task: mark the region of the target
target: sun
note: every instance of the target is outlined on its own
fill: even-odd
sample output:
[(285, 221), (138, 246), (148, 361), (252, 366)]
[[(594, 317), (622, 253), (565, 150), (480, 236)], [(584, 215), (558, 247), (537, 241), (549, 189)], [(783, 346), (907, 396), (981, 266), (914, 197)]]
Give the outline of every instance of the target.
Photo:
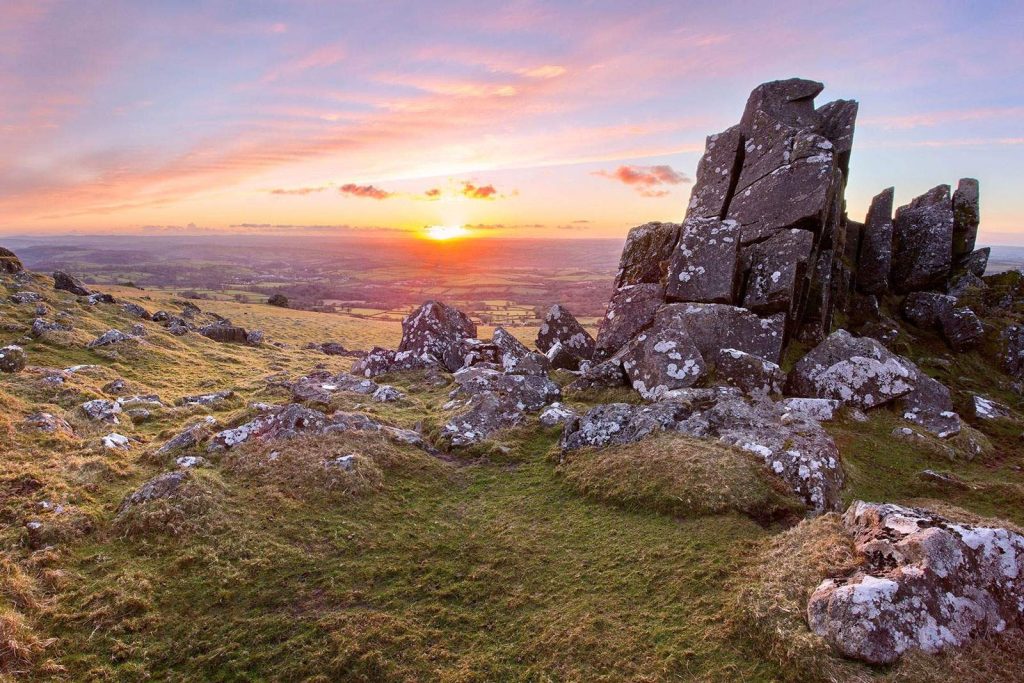
[(433, 225), (426, 228), (425, 233), (427, 238), (438, 241), (444, 241), (466, 236), (470, 234), (466, 228), (460, 225)]

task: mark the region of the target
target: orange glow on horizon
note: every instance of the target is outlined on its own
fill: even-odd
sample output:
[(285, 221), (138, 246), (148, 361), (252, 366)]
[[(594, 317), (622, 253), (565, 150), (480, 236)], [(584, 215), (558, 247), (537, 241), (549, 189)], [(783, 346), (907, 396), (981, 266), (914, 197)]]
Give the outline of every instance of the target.
[(467, 229), (460, 225), (435, 225), (429, 226), (425, 229), (425, 236), (429, 239), (437, 241), (445, 241), (468, 236), (471, 233)]

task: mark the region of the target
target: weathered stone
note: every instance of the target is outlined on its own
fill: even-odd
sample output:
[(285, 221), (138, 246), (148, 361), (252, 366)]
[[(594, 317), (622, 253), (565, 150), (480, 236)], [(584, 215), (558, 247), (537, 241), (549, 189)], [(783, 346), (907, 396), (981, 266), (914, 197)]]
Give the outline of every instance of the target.
[(0, 348), (0, 372), (13, 374), (22, 371), (26, 367), (27, 361), (27, 354), (21, 346), (15, 345), (10, 345)]
[(113, 296), (107, 293), (97, 293), (93, 292), (84, 298), (84, 302), (88, 305), (93, 306), (102, 303), (114, 304), (116, 302)]
[(835, 100), (820, 107), (816, 110), (819, 120), (818, 129), (821, 134), (833, 143), (838, 164), (844, 175), (848, 175), (849, 158), (852, 150), (856, 118), (860, 105), (854, 100)]
[(31, 333), (32, 337), (41, 337), (50, 332), (63, 332), (70, 331), (72, 328), (68, 325), (57, 322), (53, 322), (47, 321), (41, 318), (37, 318), (32, 322)]
[(811, 630), (826, 639), (843, 655), (876, 664), (891, 664), (907, 651), (918, 649), (932, 655), (965, 644), (982, 635), (1024, 626), (1024, 537), (1008, 529), (955, 523), (928, 510), (855, 501), (843, 516), (843, 523), (853, 537), (855, 550), (866, 561), (851, 577), (825, 579), (811, 595), (806, 609)]
[(655, 400), (668, 390), (690, 387), (705, 374), (706, 368), (703, 357), (684, 330), (672, 327), (656, 327), (640, 334), (636, 341), (622, 357), (622, 365), (634, 389), (648, 400)]
[(904, 300), (901, 310), (903, 317), (908, 321), (919, 327), (926, 329), (933, 329), (939, 327), (941, 318), (951, 312), (957, 303), (956, 298), (951, 296), (934, 292), (911, 292)]
[(0, 273), (15, 274), (23, 271), (24, 269), (20, 260), (13, 251), (0, 246)]
[(531, 351), (517, 362), (515, 366), (510, 370), (505, 370), (510, 374), (515, 374), (547, 377), (549, 371), (551, 367), (550, 362), (545, 355)]
[(54, 283), (54, 289), (67, 291), (78, 296), (87, 296), (92, 293), (82, 282), (73, 276), (61, 271), (56, 271), (53, 273)]
[(910, 204), (897, 209), (894, 224), (892, 268), (890, 279), (893, 289), (902, 292), (914, 291), (942, 287), (951, 270), (954, 218), (948, 185), (940, 185), (913, 200)]
[(833, 286), (833, 276), (835, 261), (833, 249), (821, 249), (819, 253), (812, 272), (804, 309), (804, 316), (798, 332), (799, 339), (806, 343), (817, 344), (824, 340), (831, 328), (834, 307), (832, 298)]
[(789, 415), (798, 414), (806, 419), (810, 419), (820, 422), (832, 421), (842, 404), (839, 400), (832, 399), (791, 397), (782, 400), (780, 404), (784, 412), (783, 417), (784, 422)]
[(742, 226), (741, 243), (747, 244), (761, 240), (784, 228), (801, 228), (820, 232), (842, 182), (842, 175), (836, 166), (832, 142), (810, 130), (789, 127), (761, 111), (754, 116), (752, 131), (745, 144), (743, 167), (726, 217), (736, 220)]
[(260, 441), (279, 438), (288, 438), (304, 432), (322, 433), (328, 424), (328, 418), (322, 412), (297, 404), (291, 404), (263, 414), (252, 421), (235, 428), (222, 431), (214, 435), (207, 448), (211, 451), (230, 449), (244, 442), (252, 440)]
[(957, 268), (973, 275), (979, 278), (983, 277), (986, 271), (991, 251), (991, 247), (984, 247), (973, 251), (963, 257), (957, 264)]
[(806, 275), (814, 244), (814, 234), (806, 230), (790, 229), (777, 232), (767, 239), (744, 249), (742, 261), (748, 272), (746, 289), (742, 300), (743, 306), (759, 314), (785, 313), (791, 318), (795, 316), (797, 307), (801, 300)]
[(385, 349), (381, 347), (374, 347), (365, 356), (354, 363), (351, 370), (352, 374), (361, 375), (368, 378), (377, 376), (389, 372), (394, 362), (396, 353), (394, 350)]
[(245, 343), (251, 346), (258, 346), (264, 343), (265, 339), (265, 333), (261, 330), (256, 329), (247, 331)]
[(185, 470), (181, 470), (163, 473), (149, 480), (127, 496), (123, 500), (118, 508), (118, 513), (134, 508), (154, 500), (174, 498), (180, 495), (183, 487), (191, 478), (191, 473)]
[(786, 379), (785, 374), (778, 365), (751, 354), (735, 349), (722, 349), (717, 356), (715, 363), (716, 379), (738, 388), (746, 394), (763, 397), (781, 393)]
[(121, 434), (112, 432), (112, 433), (106, 435), (101, 438), (101, 444), (106, 450), (121, 451), (126, 451), (131, 449), (131, 442), (129, 438)]
[(979, 421), (1001, 419), (1011, 417), (1011, 411), (1009, 407), (994, 400), (980, 395), (974, 395), (971, 403), (972, 415), (974, 419)]
[(1011, 325), (1005, 329), (1002, 335), (1003, 347), (1000, 358), (1004, 370), (1013, 377), (1020, 378), (1024, 377), (1024, 325)]
[(591, 365), (576, 379), (565, 387), (566, 393), (577, 393), (583, 391), (604, 389), (623, 386), (627, 385), (629, 380), (623, 367), (622, 356), (627, 352), (629, 347), (625, 347), (619, 353), (605, 361)]
[[(561, 346), (562, 351), (571, 355), (580, 360), (588, 360), (593, 357), (595, 348), (595, 341), (570, 312), (560, 305), (555, 304), (548, 312), (539, 330), (536, 345), (552, 362), (552, 367), (559, 367), (548, 352), (557, 344)], [(576, 369), (576, 367), (569, 367), (566, 369)], [(579, 366), (577, 361), (574, 366)]]
[(615, 280), (615, 288), (620, 289), (625, 286), (641, 284), (664, 284), (668, 263), (678, 239), (680, 228), (679, 224), (671, 223), (651, 222), (631, 229), (627, 237), (620, 259), (619, 267)]
[(959, 352), (965, 352), (979, 345), (984, 337), (984, 329), (982, 323), (972, 309), (965, 307), (959, 307), (942, 312), (939, 317), (939, 321), (944, 338), (953, 350)]
[(864, 293), (880, 295), (886, 293), (889, 288), (889, 277), (892, 266), (893, 223), (892, 219), (894, 192), (894, 188), (890, 187), (884, 190), (873, 198), (866, 217), (857, 261), (857, 288)]
[(48, 434), (72, 436), (74, 432), (70, 424), (64, 419), (47, 412), (37, 412), (26, 417), (23, 423), (23, 428)]
[(243, 327), (219, 323), (204, 326), (199, 329), (200, 334), (219, 343), (232, 343), (245, 344), (247, 341), (248, 333)]
[(576, 412), (559, 402), (555, 402), (543, 409), (538, 417), (540, 423), (546, 427), (552, 427), (570, 422), (578, 417)]
[(111, 329), (86, 344), (87, 348), (92, 348), (121, 343), (134, 339), (134, 337), (115, 329)]
[(743, 156), (744, 135), (741, 125), (736, 125), (720, 133), (709, 136), (706, 140), (705, 151), (698, 163), (695, 181), (687, 211), (687, 218), (711, 218), (720, 219), (726, 212), (734, 190), (733, 177), (737, 177), (742, 166)]
[(381, 385), (372, 393), (372, 399), (377, 402), (381, 402), (381, 403), (398, 401), (404, 398), (405, 394), (396, 388), (389, 385)]
[(970, 272), (961, 272), (953, 274), (947, 288), (947, 293), (952, 296), (959, 298), (968, 294), (973, 290), (986, 290), (988, 286), (983, 279)]
[(42, 297), (39, 293), (31, 291), (24, 291), (20, 292), (17, 292), (11, 296), (11, 301), (16, 304), (36, 303), (41, 301)]
[(824, 84), (806, 79), (792, 78), (763, 83), (755, 88), (748, 97), (741, 120), (740, 125), (745, 131), (751, 131), (756, 120), (757, 113), (761, 112), (782, 123), (797, 128), (820, 125), (820, 118), (814, 107), (814, 98), (824, 90)]
[(522, 375), (506, 374), (499, 371), (482, 368), (467, 368), (454, 373), (453, 378), (457, 386), (452, 393), (452, 397), (469, 396), (484, 392), (495, 393), (518, 411), (535, 412), (561, 398), (561, 392), (557, 384), (545, 377)]
[(118, 416), (122, 411), (121, 405), (117, 402), (104, 399), (96, 399), (83, 403), (81, 407), (86, 416), (91, 420), (107, 422), (113, 424), (119, 424)]
[(402, 325), (403, 333), (398, 352), (407, 352), (419, 357), (431, 357), (453, 373), (463, 366), (464, 359), (461, 355), (460, 342), (468, 338), (475, 338), (477, 334), (476, 325), (462, 312), (452, 307), (437, 301), (428, 301), (403, 320)]
[(879, 321), (881, 314), (881, 309), (877, 295), (865, 294), (853, 292), (850, 295), (847, 307), (849, 326), (852, 329), (857, 329), (869, 323)]
[(964, 178), (959, 181), (958, 186), (952, 197), (952, 206), (954, 217), (953, 240), (953, 256), (954, 260), (967, 256), (974, 250), (980, 219), (979, 192), (979, 184), (976, 179)]
[(594, 360), (602, 360), (608, 358), (650, 325), (659, 307), (664, 303), (662, 286), (655, 284), (626, 285), (615, 292), (609, 302), (606, 313), (599, 325), (595, 349)]
[(863, 337), (855, 338), (844, 330), (837, 330), (798, 362), (789, 376), (788, 392), (796, 396), (838, 399), (844, 403), (867, 409), (895, 399), (913, 391), (915, 374), (912, 364), (889, 351), (874, 339)]
[[(948, 438), (959, 434), (961, 430), (961, 422), (959, 416), (955, 411), (950, 392), (946, 386), (921, 371), (915, 366), (911, 366), (915, 374), (913, 381), (914, 390), (897, 399), (896, 407), (904, 419), (918, 425), (939, 438)], [(911, 364), (904, 359), (904, 364)]]
[(785, 314), (778, 314), (764, 319), (746, 309), (722, 304), (704, 304), (678, 303), (665, 305), (658, 311), (652, 329), (662, 329), (673, 328), (685, 331), (697, 348), (704, 359), (714, 359), (723, 348), (731, 348), (755, 355), (774, 363), (780, 362), (785, 330)]
[(442, 429), (442, 434), (454, 446), (464, 446), (480, 442), (499, 430), (518, 425), (525, 421), (525, 413), (514, 406), (494, 392), (484, 391), (471, 397), (468, 410), (452, 418)]
[(231, 390), (220, 391), (196, 395), (188, 395), (183, 397), (176, 401), (176, 405), (183, 406), (215, 406), (233, 398), (236, 394)]
[(561, 442), (561, 448), (565, 451), (588, 447), (602, 447), (636, 442), (652, 434), (669, 429), (692, 412), (684, 405), (670, 402), (641, 406), (624, 403), (601, 404), (591, 409), (585, 414), (566, 423)]
[(131, 302), (122, 303), (122, 310), (123, 310), (130, 315), (148, 320), (152, 318), (151, 314), (142, 306)]
[(739, 274), (737, 269), (739, 249), (740, 227), (735, 221), (693, 217), (686, 220), (681, 229), (678, 245), (673, 252), (669, 267), (665, 294), (670, 300), (695, 302), (733, 304), (736, 295), (737, 281)]

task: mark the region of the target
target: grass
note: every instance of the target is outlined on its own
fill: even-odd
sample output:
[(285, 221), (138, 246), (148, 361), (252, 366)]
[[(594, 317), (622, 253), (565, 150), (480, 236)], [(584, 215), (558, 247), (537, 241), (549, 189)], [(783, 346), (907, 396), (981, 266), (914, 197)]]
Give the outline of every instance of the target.
[[(637, 445), (577, 454), (557, 464), (557, 432), (532, 422), (500, 434), (491, 445), (438, 458), (372, 435), (346, 435), (241, 446), (193, 473), (199, 495), (167, 500), (129, 514), (117, 512), (124, 496), (172, 465), (170, 457), (154, 458), (155, 448), (205, 414), (228, 426), (252, 416), (251, 401), (283, 402), (290, 394), (275, 383), (323, 365), (334, 373), (347, 369), (352, 361), (302, 349), (309, 342), (338, 341), (351, 348), (398, 344), (399, 323), (231, 302), (196, 302), (247, 327), (258, 327), (285, 347), (220, 345), (198, 335), (175, 337), (149, 322), (145, 342), (88, 351), (82, 344), (108, 329), (132, 324), (116, 306), (85, 307), (41, 278), (35, 284), (53, 311), (70, 310), (76, 330), (25, 343), (31, 365), (47, 369), (95, 363), (52, 386), (38, 368), (0, 378), (0, 639), (0, 680), (15, 680), (603, 681), (875, 679), (922, 680), (937, 660), (953, 680), (1000, 680), (1021, 650), (1017, 641), (984, 642), (944, 659), (911, 657), (896, 670), (877, 670), (841, 661), (819, 647), (802, 622), (803, 601), (824, 574), (844, 571), (852, 561), (831, 515), (784, 530), (799, 507), (749, 455), (715, 444), (667, 435)], [(978, 425), (993, 449), (972, 460), (890, 437), (898, 417), (882, 410), (867, 423), (831, 423), (848, 474), (844, 497), (959, 506), (974, 514), (1024, 523), (1024, 474), (1016, 421)], [(422, 371), (384, 377), (407, 395), (395, 404), (377, 404), (357, 395), (338, 395), (330, 407), (363, 412), (401, 427), (438, 431), (450, 385)], [(947, 366), (922, 362), (944, 352), (934, 339), (921, 337), (916, 361), (952, 386), (959, 406), (973, 389), (1020, 408), (1010, 386), (995, 383), (987, 350), (963, 355)], [(99, 425), (86, 420), (77, 407), (119, 376), (129, 381), (133, 392), (158, 394), (166, 405), (140, 424)], [(0, 343), (20, 342), (33, 317), (31, 306), (12, 306), (0, 290)], [(72, 437), (25, 431), (21, 420), (39, 409), (67, 419), (77, 432)], [(115, 296), (153, 309), (181, 310), (172, 293), (111, 287)], [(233, 389), (238, 397), (210, 408), (176, 408), (182, 395)], [(616, 389), (573, 395), (567, 402), (580, 411), (601, 400), (636, 400), (634, 392)], [(924, 468), (946, 471), (967, 482), (966, 488), (946, 488), (919, 477)], [(113, 429), (136, 440), (130, 452), (106, 451), (98, 440)], [(324, 464), (349, 453), (355, 455), (351, 470)], [(529, 345), (536, 330), (513, 328)]]
[(798, 500), (750, 454), (729, 446), (683, 436), (665, 434), (640, 443), (568, 454), (559, 469), (567, 482), (584, 495), (631, 509), (650, 510), (680, 517), (691, 518), (738, 511), (764, 523), (783, 518), (797, 518), (804, 510)]

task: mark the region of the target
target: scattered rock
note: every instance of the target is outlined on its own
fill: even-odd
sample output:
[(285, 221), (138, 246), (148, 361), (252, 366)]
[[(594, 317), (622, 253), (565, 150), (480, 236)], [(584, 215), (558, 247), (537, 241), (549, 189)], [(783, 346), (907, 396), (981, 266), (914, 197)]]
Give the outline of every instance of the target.
[(924, 329), (935, 329), (939, 327), (941, 319), (956, 307), (958, 301), (955, 297), (938, 293), (921, 291), (908, 294), (903, 303), (901, 311), (904, 318), (915, 325)]
[(381, 385), (372, 393), (372, 399), (377, 402), (392, 402), (400, 400), (404, 398), (405, 394), (393, 386), (387, 385)]
[(224, 390), (216, 392), (185, 396), (176, 401), (176, 405), (183, 406), (191, 406), (195, 405), (208, 406), (214, 406), (234, 398), (235, 394), (233, 390)]
[(538, 349), (545, 353), (552, 362), (553, 367), (558, 367), (552, 358), (551, 349), (557, 345), (561, 347), (562, 354), (577, 359), (567, 363), (567, 369), (577, 369), (581, 360), (588, 360), (593, 358), (596, 343), (592, 336), (588, 333), (570, 312), (560, 305), (555, 304), (548, 312), (539, 330), (536, 345)]
[(974, 395), (972, 400), (973, 416), (976, 420), (991, 420), (1007, 418), (1011, 416), (1011, 411), (1009, 407), (994, 400), (980, 395)]
[(116, 433), (111, 433), (101, 438), (101, 442), (103, 447), (109, 450), (120, 451), (126, 451), (131, 449), (131, 442), (129, 438), (123, 435)]
[(31, 335), (37, 338), (41, 337), (50, 332), (63, 332), (70, 331), (72, 328), (68, 325), (56, 322), (50, 322), (40, 318), (36, 318), (33, 322), (31, 329)]
[(147, 320), (152, 319), (152, 315), (142, 306), (131, 302), (122, 303), (122, 310), (123, 310), (130, 315)]
[(546, 427), (552, 427), (568, 423), (578, 417), (576, 412), (559, 402), (555, 402), (542, 410), (538, 418), (541, 424)]
[(958, 477), (952, 474), (948, 473), (937, 472), (930, 469), (926, 469), (921, 472), (919, 476), (923, 480), (945, 486), (962, 490), (967, 490), (971, 488), (968, 484)]
[(980, 320), (971, 308), (963, 307), (958, 307), (942, 313), (939, 319), (943, 335), (953, 350), (957, 352), (965, 352), (979, 345), (984, 337), (984, 329)]
[(79, 280), (73, 276), (61, 271), (54, 271), (53, 276), (55, 289), (60, 290), (67, 291), (78, 296), (88, 296), (93, 293)]
[(932, 655), (965, 644), (985, 633), (995, 633), (1024, 625), (1024, 537), (1007, 529), (955, 523), (928, 510), (856, 501), (847, 511), (842, 520), (854, 540), (855, 550), (865, 559), (865, 566), (849, 578), (826, 579), (811, 596), (807, 608), (809, 628), (830, 642), (843, 655), (876, 664), (892, 664), (908, 651), (916, 648)]
[(466, 339), (476, 337), (476, 325), (462, 312), (452, 307), (437, 301), (428, 301), (404, 319), (402, 323), (403, 334), (398, 353), (406, 352), (418, 357), (432, 358), (453, 373), (463, 366), (463, 358), (460, 353), (460, 342)]
[(101, 421), (113, 424), (119, 424), (118, 416), (122, 411), (121, 405), (117, 402), (104, 399), (96, 399), (82, 403), (81, 407), (86, 416), (90, 419), (96, 421)]
[(204, 326), (199, 329), (200, 334), (214, 341), (221, 343), (230, 343), (247, 344), (248, 333), (244, 328), (227, 324), (219, 323)]
[(949, 389), (938, 381), (922, 372), (915, 366), (906, 361), (914, 373), (913, 381), (914, 389), (897, 400), (897, 409), (901, 412), (903, 419), (923, 427), (928, 432), (940, 438), (948, 438), (959, 434), (961, 430), (960, 416), (954, 411), (954, 407)]
[(15, 345), (10, 345), (0, 348), (0, 372), (13, 374), (22, 371), (26, 367), (27, 361), (27, 354), (21, 346)]
[(62, 418), (47, 412), (37, 412), (26, 417), (23, 423), (24, 428), (48, 434), (72, 436), (74, 432), (70, 424)]
[(197, 447), (208, 439), (217, 425), (217, 420), (209, 415), (198, 422), (189, 426), (166, 442), (156, 451), (156, 455), (165, 455), (173, 452), (189, 450)]
[[(11, 301), (16, 304), (24, 304), (41, 302), (42, 298), (41, 295), (36, 292), (26, 291), (18, 292), (11, 296)], [(2, 258), (1, 254), (0, 258)]]
[(253, 330), (249, 330), (246, 335), (246, 344), (253, 346), (258, 346), (264, 343), (265, 339), (265, 333), (261, 330), (255, 329)]
[(121, 343), (133, 340), (135, 337), (115, 329), (111, 329), (85, 345), (89, 348), (93, 348)]

